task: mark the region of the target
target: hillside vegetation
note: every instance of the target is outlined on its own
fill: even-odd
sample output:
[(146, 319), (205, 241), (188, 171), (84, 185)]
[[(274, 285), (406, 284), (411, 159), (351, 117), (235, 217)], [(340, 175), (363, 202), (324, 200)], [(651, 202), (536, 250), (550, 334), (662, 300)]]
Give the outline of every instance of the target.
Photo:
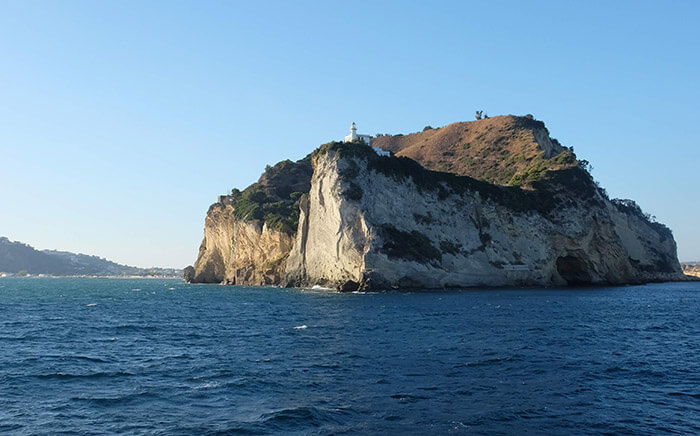
[(524, 117), (508, 115), (467, 122), (453, 123), (441, 128), (429, 129), (422, 132), (405, 135), (382, 135), (372, 140), (372, 145), (392, 152), (398, 156), (411, 158), (427, 169), (471, 177), (499, 185), (526, 186), (545, 177), (546, 172), (574, 167), (578, 162), (572, 150), (563, 146), (555, 139), (551, 139), (544, 123), (528, 116)]
[(299, 217), (299, 200), (301, 195), (309, 191), (313, 171), (309, 156), (296, 162), (286, 160), (266, 169), (257, 182), (249, 186), (245, 190), (233, 189), (231, 193), (225, 200), (234, 207), (234, 213), (236, 217), (245, 221), (256, 220), (262, 221), (271, 228), (291, 235), (296, 231)]

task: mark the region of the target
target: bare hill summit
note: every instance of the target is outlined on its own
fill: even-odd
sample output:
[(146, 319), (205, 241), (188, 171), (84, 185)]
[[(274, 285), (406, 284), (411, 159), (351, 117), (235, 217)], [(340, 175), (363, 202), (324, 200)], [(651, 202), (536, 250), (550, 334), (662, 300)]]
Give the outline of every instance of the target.
[(422, 132), (405, 135), (382, 135), (372, 140), (372, 145), (392, 152), (398, 156), (409, 157), (428, 169), (467, 176), (501, 185), (526, 185), (541, 178), (547, 171), (569, 168), (578, 164), (572, 150), (563, 146), (555, 139), (551, 139), (544, 123), (527, 116), (506, 115), (468, 122), (456, 122), (440, 128), (428, 129)]

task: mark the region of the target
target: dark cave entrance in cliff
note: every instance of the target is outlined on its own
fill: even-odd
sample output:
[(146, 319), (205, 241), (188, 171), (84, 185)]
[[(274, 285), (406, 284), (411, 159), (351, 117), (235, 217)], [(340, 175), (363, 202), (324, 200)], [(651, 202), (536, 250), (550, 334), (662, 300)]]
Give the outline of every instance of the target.
[(556, 262), (557, 270), (561, 277), (566, 281), (568, 285), (585, 285), (591, 283), (591, 277), (588, 271), (587, 262), (583, 259), (573, 256), (564, 256), (558, 258)]

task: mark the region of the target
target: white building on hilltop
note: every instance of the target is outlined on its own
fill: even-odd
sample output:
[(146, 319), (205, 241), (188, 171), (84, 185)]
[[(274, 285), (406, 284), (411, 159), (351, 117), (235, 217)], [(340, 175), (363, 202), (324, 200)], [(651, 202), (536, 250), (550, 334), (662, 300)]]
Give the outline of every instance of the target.
[(370, 135), (361, 134), (357, 134), (357, 129), (355, 123), (353, 122), (350, 128), (350, 135), (345, 136), (344, 141), (346, 143), (355, 141), (360, 140), (364, 142), (368, 145), (370, 145), (371, 139)]

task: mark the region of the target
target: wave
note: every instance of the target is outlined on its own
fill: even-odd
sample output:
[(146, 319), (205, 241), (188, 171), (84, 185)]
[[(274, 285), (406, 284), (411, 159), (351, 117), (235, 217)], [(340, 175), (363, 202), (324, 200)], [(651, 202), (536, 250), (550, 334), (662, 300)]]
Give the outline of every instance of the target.
[(695, 394), (683, 392), (669, 392), (668, 395), (671, 396), (680, 396), (687, 397), (696, 398), (700, 399), (700, 393)]
[(49, 354), (45, 355), (33, 356), (24, 360), (31, 361), (44, 360), (48, 359), (67, 360), (80, 360), (92, 362), (97, 363), (108, 363), (107, 361), (102, 359), (98, 357), (87, 356), (83, 355), (53, 354)]
[(427, 400), (430, 398), (425, 396), (406, 394), (394, 394), (390, 396), (393, 399), (399, 400), (401, 402), (412, 403), (416, 402), (420, 400)]
[(158, 396), (150, 392), (142, 392), (130, 393), (109, 397), (73, 397), (69, 399), (72, 401), (87, 402), (103, 406), (112, 406), (138, 401), (148, 400), (158, 398)]
[[(516, 361), (522, 360), (523, 355), (516, 354), (511, 356), (505, 357), (499, 357), (479, 360), (474, 362), (468, 362), (464, 364), (464, 366), (471, 367), (489, 366), (490, 365), (499, 364), (503, 362)], [(458, 365), (454, 368), (460, 367), (462, 365)]]
[(341, 417), (349, 412), (347, 409), (325, 409), (314, 407), (300, 406), (302, 407), (287, 408), (263, 414), (259, 417), (259, 423), (263, 425), (266, 429), (289, 432), (288, 431), (302, 428), (315, 427), (319, 427), (325, 424), (338, 424), (342, 422)]
[(319, 285), (314, 285), (309, 289), (314, 290), (332, 291), (336, 290), (334, 288), (326, 287)]
[(127, 372), (118, 371), (116, 372), (99, 372), (87, 374), (74, 374), (59, 372), (54, 373), (50, 374), (41, 374), (36, 376), (37, 378), (42, 379), (60, 379), (64, 380), (71, 379), (98, 379), (102, 378), (123, 377), (134, 376), (135, 374)]

